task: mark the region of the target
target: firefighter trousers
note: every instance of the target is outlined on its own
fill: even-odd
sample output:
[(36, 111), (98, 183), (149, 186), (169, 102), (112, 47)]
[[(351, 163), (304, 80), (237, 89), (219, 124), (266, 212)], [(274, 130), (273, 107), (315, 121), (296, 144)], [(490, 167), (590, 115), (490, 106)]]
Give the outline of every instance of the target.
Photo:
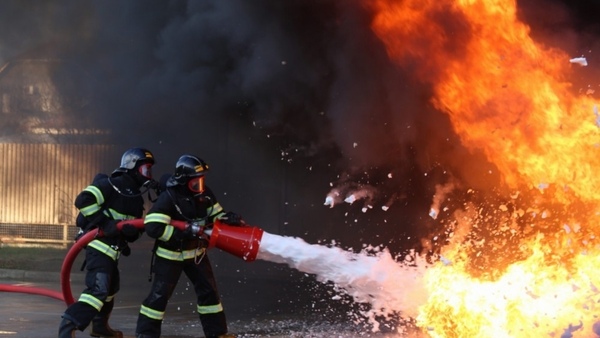
[(206, 254), (197, 265), (194, 258), (181, 261), (170, 260), (157, 256), (154, 263), (154, 278), (149, 294), (142, 304), (137, 323), (136, 334), (146, 337), (160, 337), (162, 321), (164, 317), (167, 304), (183, 271), (193, 285), (197, 300), (197, 310), (206, 337), (215, 337), (227, 333), (226, 317), (221, 304), (220, 299), (211, 265)]
[(107, 312), (108, 311), (101, 311), (105, 305), (112, 309), (114, 295), (118, 292), (120, 283), (120, 277), (118, 269), (118, 261), (95, 249), (87, 247), (86, 250), (86, 272), (85, 281), (86, 287), (77, 301), (69, 306), (65, 312), (64, 317), (70, 320), (76, 325), (79, 330), (84, 330), (96, 315)]

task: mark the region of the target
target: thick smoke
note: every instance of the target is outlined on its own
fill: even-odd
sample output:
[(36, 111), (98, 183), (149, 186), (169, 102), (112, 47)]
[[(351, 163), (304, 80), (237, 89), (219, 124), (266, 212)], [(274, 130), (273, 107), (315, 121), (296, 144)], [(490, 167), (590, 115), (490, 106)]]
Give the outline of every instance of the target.
[[(431, 199), (437, 185), (456, 179), (476, 188), (491, 189), (498, 180), (482, 174), (494, 171), (481, 154), (464, 149), (454, 134), (446, 116), (431, 107), (429, 88), (413, 79), (411, 65), (396, 65), (389, 60), (383, 46), (370, 29), (371, 16), (367, 1), (129, 1), (47, 1), (41, 2), (27, 0), (0, 2), (0, 64), (20, 59), (57, 59), (65, 61), (56, 71), (85, 85), (58, 83), (65, 95), (86, 96), (86, 104), (76, 111), (75, 119), (113, 131), (112, 141), (124, 144), (143, 144), (167, 151), (195, 151), (215, 157), (223, 151), (210, 145), (213, 141), (233, 132), (245, 132), (235, 142), (251, 140), (271, 155), (274, 162), (301, 163), (302, 170), (319, 170), (334, 187), (338, 184), (352, 184), (376, 191), (370, 198), (385, 206), (411, 199)], [(592, 14), (593, 2), (523, 1), (519, 3), (522, 18), (532, 24), (532, 35), (570, 51), (591, 58), (599, 28)], [(415, 212), (427, 214), (428, 205)], [(330, 187), (323, 187), (322, 200)]]
[[(462, 148), (446, 116), (431, 107), (429, 87), (414, 80), (411, 65), (397, 65), (389, 60), (383, 46), (370, 29), (371, 16), (367, 1), (129, 1), (47, 1), (41, 2), (25, 0), (0, 2), (0, 64), (20, 59), (57, 59), (65, 61), (57, 71), (64, 78), (76, 78), (75, 84), (58, 83), (66, 96), (85, 96), (85, 104), (74, 109), (75, 120), (113, 131), (110, 141), (125, 144), (141, 144), (166, 152), (194, 151), (211, 157), (236, 157), (236, 143), (250, 141), (273, 159), (259, 165), (266, 166), (282, 161), (298, 166), (300, 171), (322, 174), (321, 202), (332, 187), (351, 185), (371, 191), (371, 203), (386, 207), (417, 200), (429, 203), (437, 185), (457, 179), (469, 187), (491, 189), (499, 180), (486, 174), (494, 170), (481, 154)], [(588, 7), (594, 3), (564, 3), (556, 1), (523, 1), (519, 3), (521, 17), (532, 25), (532, 35), (551, 44), (568, 41), (567, 51), (593, 58), (592, 48), (599, 29)], [(240, 133), (225, 146), (215, 147), (214, 142), (233, 133)], [(424, 205), (412, 211), (426, 216), (430, 205)]]
[(3, 11), (3, 35), (0, 59), (3, 63), (19, 58), (58, 58), (71, 61), (84, 69), (83, 75), (93, 84), (93, 105), (89, 111), (96, 124), (119, 129), (116, 136), (137, 140), (161, 135), (165, 142), (184, 139), (193, 143), (199, 133), (205, 133), (229, 118), (239, 118), (281, 142), (280, 148), (307, 155), (314, 155), (324, 150), (339, 149), (343, 156), (354, 160), (358, 166), (377, 165), (402, 155), (402, 141), (412, 138), (415, 132), (414, 119), (421, 107), (412, 103), (415, 91), (398, 69), (388, 62), (383, 48), (369, 30), (369, 15), (358, 1), (288, 1), (284, 3), (273, 1), (181, 2), (127, 2), (103, 1), (80, 3), (18, 1), (2, 3)]

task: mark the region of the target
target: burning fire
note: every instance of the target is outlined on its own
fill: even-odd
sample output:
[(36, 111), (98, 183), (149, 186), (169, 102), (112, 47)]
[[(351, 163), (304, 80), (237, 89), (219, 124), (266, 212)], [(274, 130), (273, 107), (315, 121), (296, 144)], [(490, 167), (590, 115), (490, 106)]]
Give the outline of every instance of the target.
[(518, 19), (515, 0), (370, 0), (375, 15), (372, 28), (386, 46), (389, 56), (400, 65), (411, 65), (420, 79), (432, 86), (434, 107), (448, 114), (456, 132), (466, 147), (481, 150), (498, 169), (508, 190), (516, 193), (505, 198), (468, 205), (453, 214), (447, 225), (456, 235), (442, 253), (445, 260), (431, 269), (427, 275), (428, 301), (419, 310), (418, 325), (434, 337), (539, 337), (551, 335), (569, 337), (595, 337), (591, 327), (600, 314), (600, 274), (595, 272), (600, 266), (600, 248), (596, 235), (600, 228), (600, 175), (595, 174), (600, 165), (600, 135), (597, 103), (592, 97), (576, 94), (568, 80), (573, 65), (565, 52), (543, 46), (529, 36), (529, 27)]

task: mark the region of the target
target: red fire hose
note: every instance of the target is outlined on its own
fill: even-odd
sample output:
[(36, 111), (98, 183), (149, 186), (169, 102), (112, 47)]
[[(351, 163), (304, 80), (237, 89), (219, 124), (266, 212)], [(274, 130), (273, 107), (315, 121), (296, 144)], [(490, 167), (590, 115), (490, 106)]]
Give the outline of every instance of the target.
[[(206, 232), (210, 237), (209, 248), (216, 247), (250, 262), (255, 260), (257, 255), (263, 233), (263, 230), (257, 227), (245, 226), (227, 226), (216, 220), (211, 230)], [(32, 287), (13, 285), (6, 285), (0, 284), (0, 292), (17, 292), (41, 295), (51, 297), (65, 302), (67, 306), (73, 304), (75, 301), (72, 294), (70, 282), (70, 276), (73, 263), (80, 251), (85, 247), (94, 239), (98, 237), (102, 237), (103, 233), (98, 228), (90, 231), (77, 240), (67, 253), (62, 265), (60, 275), (60, 281), (62, 293), (56, 291), (45, 289)], [(140, 230), (144, 227), (144, 219), (122, 220), (117, 225), (119, 231), (124, 224), (131, 224)], [(181, 230), (184, 230), (187, 222), (172, 220), (171, 225)]]
[(63, 301), (64, 299), (62, 293), (57, 291), (46, 289), (34, 287), (25, 286), (21, 285), (16, 285), (0, 284), (0, 292), (12, 292), (30, 294), (45, 296), (57, 299)]
[[(73, 263), (80, 251), (90, 242), (97, 237), (102, 237), (103, 235), (102, 231), (98, 229), (90, 231), (77, 240), (73, 246), (70, 249), (65, 257), (61, 270), (61, 289), (64, 300), (67, 305), (74, 303), (70, 282), (70, 275)], [(141, 229), (144, 227), (144, 219), (134, 219), (132, 220), (126, 220), (118, 222), (117, 225), (119, 231), (124, 224), (130, 224), (135, 226), (136, 228)], [(184, 230), (187, 222), (171, 220), (171, 225), (180, 229)]]

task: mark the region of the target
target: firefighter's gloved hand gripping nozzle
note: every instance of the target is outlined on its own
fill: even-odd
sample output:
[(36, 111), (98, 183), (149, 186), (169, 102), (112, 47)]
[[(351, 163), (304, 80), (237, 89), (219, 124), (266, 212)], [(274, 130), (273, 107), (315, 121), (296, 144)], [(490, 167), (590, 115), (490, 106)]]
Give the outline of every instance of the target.
[(205, 226), (200, 224), (197, 222), (187, 222), (185, 225), (185, 229), (183, 231), (184, 235), (188, 238), (201, 237), (204, 235), (204, 230)]
[[(171, 225), (183, 231), (184, 233), (189, 232), (191, 236), (202, 236), (208, 239), (209, 243), (208, 248), (216, 247), (224, 251), (250, 262), (256, 259), (263, 233), (263, 230), (255, 226), (237, 226), (227, 225), (217, 219), (212, 225), (212, 227), (199, 225), (198, 223), (172, 220)], [(70, 282), (70, 276), (72, 265), (78, 254), (85, 246), (95, 238), (104, 236), (103, 231), (96, 228), (86, 233), (77, 240), (67, 253), (63, 262), (61, 270), (61, 288), (64, 300), (67, 305), (74, 303)], [(144, 219), (123, 220), (116, 224), (119, 231), (127, 224), (140, 229), (144, 227)]]

